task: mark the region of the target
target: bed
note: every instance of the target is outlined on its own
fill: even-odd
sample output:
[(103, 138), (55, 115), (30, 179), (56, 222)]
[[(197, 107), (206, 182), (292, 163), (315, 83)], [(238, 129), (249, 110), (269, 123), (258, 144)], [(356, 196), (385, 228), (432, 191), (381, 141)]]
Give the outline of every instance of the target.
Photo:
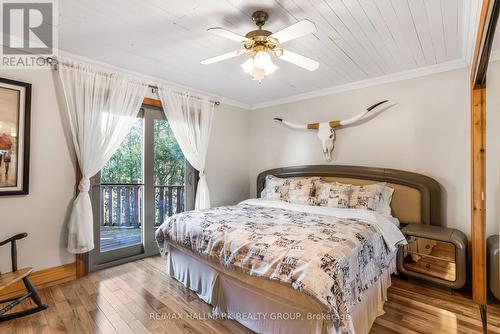
[(390, 209), (395, 220), (368, 210), (326, 208), (260, 199), (251, 199), (234, 206), (182, 213), (170, 218), (157, 230), (156, 238), (161, 250), (167, 255), (167, 272), (213, 307), (213, 315), (233, 319), (258, 333), (368, 333), (376, 317), (382, 315), (391, 274), (395, 272), (395, 262), (398, 245), (406, 242), (398, 227), (405, 224), (440, 224), (440, 185), (431, 178), (419, 174), (396, 170), (364, 167), (319, 165), (280, 168), (262, 172), (257, 179), (257, 194), (263, 191), (268, 174), (283, 178), (318, 177), (325, 181), (362, 185), (384, 182), (394, 190)]

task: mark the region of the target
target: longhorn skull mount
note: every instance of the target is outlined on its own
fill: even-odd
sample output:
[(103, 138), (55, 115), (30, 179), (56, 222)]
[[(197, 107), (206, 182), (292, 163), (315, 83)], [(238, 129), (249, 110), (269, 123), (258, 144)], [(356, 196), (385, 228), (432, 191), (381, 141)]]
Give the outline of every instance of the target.
[[(350, 125), (366, 118), (371, 111), (380, 106), (388, 102), (388, 100), (383, 100), (369, 107), (364, 111), (350, 118), (343, 120), (335, 120), (327, 122), (321, 122), (304, 124), (300, 124), (287, 121), (280, 118), (274, 118), (274, 120), (278, 121), (293, 129), (301, 129), (318, 130), (317, 135), (321, 142), (324, 158), (327, 161), (331, 161), (332, 157), (332, 153), (335, 145), (336, 135), (335, 131), (336, 129)], [(391, 106), (389, 106), (384, 109), (378, 111), (382, 111)]]

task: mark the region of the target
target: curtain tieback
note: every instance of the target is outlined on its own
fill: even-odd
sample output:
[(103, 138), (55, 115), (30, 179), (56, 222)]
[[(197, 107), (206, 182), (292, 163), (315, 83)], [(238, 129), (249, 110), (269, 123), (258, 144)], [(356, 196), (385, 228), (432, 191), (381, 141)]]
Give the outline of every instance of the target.
[(80, 192), (88, 192), (90, 189), (90, 180), (89, 178), (84, 176), (80, 181), (78, 188)]
[(204, 171), (199, 171), (199, 177), (200, 179), (205, 177), (205, 171), (203, 170)]

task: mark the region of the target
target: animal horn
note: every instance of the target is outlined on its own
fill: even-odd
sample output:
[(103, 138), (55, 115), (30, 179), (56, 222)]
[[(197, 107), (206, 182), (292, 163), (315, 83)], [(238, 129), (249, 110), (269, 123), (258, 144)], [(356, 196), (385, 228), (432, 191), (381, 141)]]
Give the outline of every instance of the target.
[(309, 128), (307, 124), (301, 124), (289, 122), (280, 118), (275, 118), (273, 119), (282, 123), (291, 128), (298, 129), (307, 129)]
[[(349, 125), (358, 121), (362, 119), (370, 112), (377, 107), (387, 102), (388, 102), (388, 100), (384, 100), (384, 101), (379, 102), (369, 107), (364, 111), (357, 115), (345, 120), (339, 121), (333, 121), (329, 123), (332, 128)], [(335, 126), (332, 126), (332, 122), (333, 123), (339, 124)]]
[[(383, 100), (369, 107), (364, 111), (357, 115), (345, 120), (334, 120), (329, 122), (329, 126), (332, 128), (337, 128), (343, 126), (349, 125), (358, 121), (362, 119), (370, 112), (377, 107), (389, 101), (387, 100)], [(276, 117), (274, 120), (281, 122), (291, 128), (298, 129), (315, 129), (315, 130), (319, 129), (319, 123), (314, 123), (302, 124), (294, 123), (284, 120), (281, 118)]]

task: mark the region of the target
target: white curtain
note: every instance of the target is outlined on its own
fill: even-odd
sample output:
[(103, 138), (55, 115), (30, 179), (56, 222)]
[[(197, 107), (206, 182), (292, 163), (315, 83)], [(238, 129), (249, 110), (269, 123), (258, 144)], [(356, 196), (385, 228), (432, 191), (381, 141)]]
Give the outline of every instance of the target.
[(181, 94), (170, 89), (166, 88), (159, 88), (158, 93), (163, 106), (165, 114), (175, 137), (185, 157), (194, 168), (199, 171), (199, 179), (195, 202), (195, 210), (209, 209), (211, 205), (209, 191), (205, 173), (205, 165), (214, 110), (214, 103), (210, 101), (208, 97), (192, 97), (187, 94)]
[(147, 89), (147, 84), (128, 80), (117, 75), (97, 72), (89, 66), (59, 63), (58, 70), (61, 81), (67, 106), (67, 119), (72, 135), (73, 142), (82, 176), (79, 186), (79, 193), (73, 204), (69, 223), (68, 250), (74, 254), (88, 252), (94, 248), (93, 237), (93, 218), (91, 202), (89, 196), (90, 178), (101, 170), (117, 149), (129, 131), (139, 111)]

